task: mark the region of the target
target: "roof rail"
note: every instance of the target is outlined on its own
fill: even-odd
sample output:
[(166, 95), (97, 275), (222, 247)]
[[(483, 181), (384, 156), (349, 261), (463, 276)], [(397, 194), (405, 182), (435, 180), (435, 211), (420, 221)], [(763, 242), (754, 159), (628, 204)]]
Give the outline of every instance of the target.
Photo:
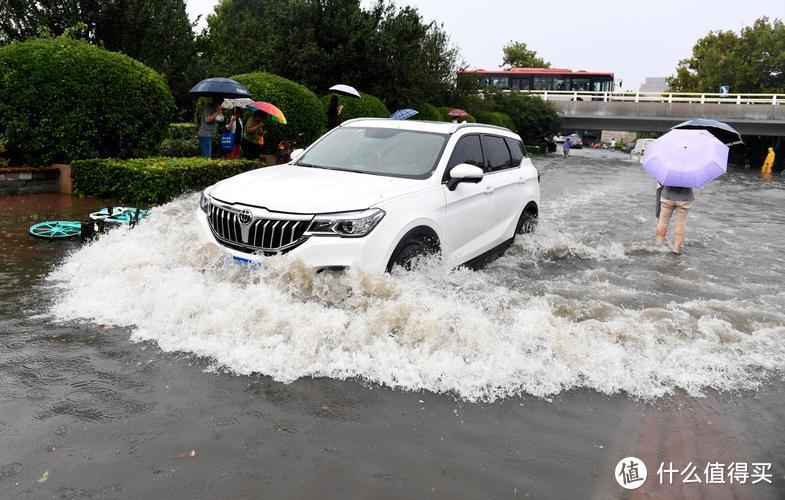
[(505, 127), (498, 126), (490, 124), (478, 123), (460, 122), (462, 123), (457, 124), (456, 131), (463, 128), (475, 126), (475, 127), (479, 127), (496, 129), (515, 133), (515, 132)]
[[(490, 124), (463, 122), (458, 123), (435, 121), (423, 121), (425, 122), (448, 125), (455, 125), (456, 130), (467, 127), (478, 127), (491, 128), (506, 131), (511, 131), (510, 129), (503, 127)], [(368, 121), (389, 120), (389, 118), (369, 117), (359, 117), (343, 121), (340, 125), (348, 124), (361, 121)]]

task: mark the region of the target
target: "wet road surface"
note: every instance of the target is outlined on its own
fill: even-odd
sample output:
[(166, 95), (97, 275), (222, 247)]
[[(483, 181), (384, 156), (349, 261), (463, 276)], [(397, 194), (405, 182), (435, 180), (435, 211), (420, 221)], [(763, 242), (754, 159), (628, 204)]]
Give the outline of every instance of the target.
[[(479, 272), (445, 270), (435, 261), (417, 273), (376, 278), (359, 272), (315, 275), (285, 259), (260, 269), (238, 268), (219, 254), (194, 242), (190, 216), (195, 200), (187, 198), (156, 210), (149, 222), (129, 232), (120, 231), (88, 246), (32, 240), (23, 231), (39, 219), (80, 217), (103, 203), (49, 194), (0, 199), (0, 498), (425, 498), (782, 498), (785, 494), (785, 397), (781, 374), (785, 363), (785, 295), (781, 286), (785, 262), (785, 182), (738, 170), (696, 194), (683, 257), (675, 257), (653, 246), (653, 183), (625, 156), (586, 150), (565, 161), (555, 156), (535, 159), (542, 172), (543, 214), (537, 234), (520, 238), (505, 256)], [(771, 463), (772, 483), (705, 485), (704, 469), (708, 463)], [(642, 488), (627, 493), (613, 479), (617, 461), (635, 455), (647, 464), (649, 477)], [(692, 463), (703, 483), (658, 484), (656, 471), (662, 461), (680, 470)]]

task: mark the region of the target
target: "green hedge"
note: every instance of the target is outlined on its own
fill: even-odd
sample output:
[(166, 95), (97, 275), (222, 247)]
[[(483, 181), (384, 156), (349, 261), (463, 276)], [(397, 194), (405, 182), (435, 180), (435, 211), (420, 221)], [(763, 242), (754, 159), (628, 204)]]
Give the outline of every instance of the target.
[(442, 121), (442, 115), (438, 109), (432, 105), (426, 103), (422, 103), (413, 106), (412, 109), (416, 110), (419, 113), (412, 118), (413, 120), (428, 121)]
[(254, 99), (269, 102), (278, 107), (286, 117), (288, 125), (282, 125), (268, 119), (265, 127), (268, 132), (265, 143), (265, 152), (274, 152), (278, 143), (284, 140), (296, 140), (298, 147), (305, 147), (322, 135), (326, 128), (326, 113), (318, 97), (306, 87), (279, 76), (264, 72), (256, 72), (231, 77), (247, 87), (251, 92)]
[(442, 122), (443, 121), (452, 121), (452, 117), (451, 117), (447, 114), (453, 109), (455, 108), (447, 106), (443, 106), (437, 108), (440, 114)]
[(71, 164), (74, 193), (110, 198), (126, 202), (144, 204), (158, 204), (166, 202), (184, 193), (202, 189), (219, 181), (246, 171), (264, 166), (262, 162), (242, 160), (214, 160), (198, 158), (177, 158), (154, 157), (139, 159), (96, 159), (75, 161)]
[(84, 158), (145, 156), (152, 153), (165, 136), (174, 108), (174, 101), (164, 78), (152, 69), (125, 55), (107, 51), (89, 43), (65, 37), (32, 39), (0, 47), (0, 134), (5, 136), (10, 157), (29, 164), (64, 162)]
[(157, 149), (156, 156), (167, 157), (199, 157), (198, 129), (197, 125), (192, 123), (171, 123), (169, 127), (168, 137), (161, 142)]
[[(381, 100), (370, 94), (361, 93), (361, 99), (340, 96), (344, 105), (341, 118), (344, 121), (356, 118), (368, 117), (381, 118), (387, 118), (390, 114), (387, 108)], [(333, 94), (329, 94), (319, 98), (326, 113), (328, 109), (330, 100)]]
[(478, 112), (476, 118), (478, 122), (498, 126), (510, 129), (512, 131), (516, 130), (515, 124), (511, 117), (507, 114), (502, 112)]

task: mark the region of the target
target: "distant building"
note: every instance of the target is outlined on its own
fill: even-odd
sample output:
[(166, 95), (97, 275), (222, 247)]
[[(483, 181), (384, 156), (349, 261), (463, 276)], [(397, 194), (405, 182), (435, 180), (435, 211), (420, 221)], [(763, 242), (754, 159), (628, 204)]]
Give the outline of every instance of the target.
[(645, 81), (640, 87), (639, 92), (648, 92), (661, 93), (666, 91), (668, 87), (666, 77), (646, 77)]

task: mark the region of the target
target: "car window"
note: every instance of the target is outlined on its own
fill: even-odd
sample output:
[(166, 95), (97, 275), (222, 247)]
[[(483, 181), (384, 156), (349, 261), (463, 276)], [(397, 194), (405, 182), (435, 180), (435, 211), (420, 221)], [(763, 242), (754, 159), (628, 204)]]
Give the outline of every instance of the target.
[(469, 135), (464, 137), (459, 140), (454, 149), (447, 166), (447, 173), (452, 168), (460, 164), (465, 163), (483, 168), (484, 164), (483, 157), (483, 153), (479, 135)]
[(486, 162), (485, 173), (493, 172), (513, 167), (510, 152), (503, 137), (483, 135), (483, 150), (485, 154)]
[(527, 156), (523, 145), (521, 141), (514, 139), (505, 137), (505, 140), (510, 151), (512, 160), (512, 166), (519, 166), (524, 157)]
[(347, 171), (368, 174), (419, 179), (427, 178), (431, 175), (439, 160), (448, 137), (447, 135), (413, 130), (401, 130), (383, 127), (340, 127), (327, 134), (294, 163), (296, 165), (317, 168)]

